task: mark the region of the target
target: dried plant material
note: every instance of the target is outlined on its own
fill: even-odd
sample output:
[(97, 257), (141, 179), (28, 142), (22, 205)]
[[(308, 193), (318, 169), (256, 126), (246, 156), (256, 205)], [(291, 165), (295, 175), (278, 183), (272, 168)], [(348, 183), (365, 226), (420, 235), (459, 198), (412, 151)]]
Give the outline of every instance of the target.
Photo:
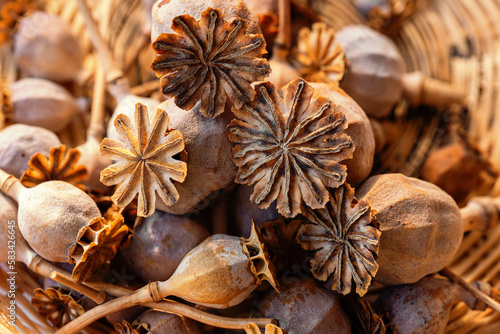
[(272, 50), (274, 45), (274, 41), (277, 35), (278, 31), (278, 20), (277, 16), (272, 13), (269, 12), (261, 14), (258, 14), (259, 20), (259, 24), (261, 28), (263, 36), (266, 42), (268, 50)]
[(149, 327), (148, 325), (144, 323), (136, 324), (131, 324), (127, 321), (126, 320), (122, 320), (122, 322), (113, 324), (114, 329), (116, 333), (117, 334), (153, 334), (149, 331)]
[(33, 155), (28, 163), (28, 168), (23, 174), (20, 179), (24, 186), (29, 187), (33, 187), (39, 184), (47, 181), (56, 180), (64, 181), (72, 184), (83, 190), (84, 188), (83, 182), (87, 179), (87, 170), (85, 166), (81, 165), (76, 165), (81, 154), (79, 150), (75, 149), (71, 149), (67, 150), (65, 145), (50, 148), (50, 155), (47, 157), (40, 153)]
[(113, 202), (120, 207), (125, 207), (138, 195), (138, 216), (147, 217), (155, 212), (156, 191), (166, 206), (174, 204), (180, 197), (171, 180), (183, 182), (186, 176), (187, 170), (186, 163), (175, 159), (174, 156), (184, 150), (184, 140), (180, 131), (168, 129), (169, 117), (165, 110), (157, 109), (151, 125), (147, 108), (144, 104), (137, 103), (135, 114), (135, 127), (128, 117), (122, 114), (118, 115), (114, 122), (118, 133), (127, 141), (123, 142), (107, 138), (102, 141), (100, 151), (103, 156), (119, 161), (101, 172), (101, 182), (108, 186), (120, 184), (112, 197)]
[(405, 21), (411, 17), (415, 12), (417, 8), (416, 1), (414, 0), (388, 0), (388, 6), (378, 6), (374, 8), (369, 12), (367, 25), (371, 28), (389, 36), (394, 36), (398, 34)]
[(277, 271), (282, 272), (289, 270), (292, 265), (297, 263), (301, 263), (303, 251), (296, 241), (297, 232), (301, 222), (300, 220), (294, 220), (287, 222), (281, 219), (277, 219), (279, 220), (267, 221), (261, 224), (259, 228), (264, 243), (271, 256), (271, 260), (275, 265)]
[(413, 283), (432, 273), (437, 272), (447, 266), (454, 258), (462, 242), (464, 230), (459, 208), (453, 198), (438, 187), (422, 180), (395, 173), (372, 176), (367, 180), (356, 190), (356, 197), (366, 199), (374, 212), (382, 234), (380, 241), (380, 249), (377, 260), (379, 268), (375, 278), (377, 282), (386, 285), (395, 285)]
[(335, 41), (335, 31), (322, 22), (317, 22), (312, 25), (311, 29), (304, 27), (299, 31), (297, 38), (297, 46), (292, 55), (293, 62), (298, 69), (301, 76), (311, 82), (318, 82), (329, 83), (337, 85), (343, 77), (346, 69), (346, 64), (343, 49), (341, 45)]
[(34, 292), (34, 296), (31, 301), (33, 305), (41, 315), (45, 317), (52, 325), (58, 328), (63, 326), (84, 313), (85, 312), (83, 308), (71, 295), (69, 291), (62, 288), (49, 288), (45, 290), (41, 289), (36, 289)]
[[(244, 329), (246, 334), (261, 334), (261, 332), (259, 328), (256, 324), (252, 323), (250, 323), (246, 325), (245, 324)], [(272, 324), (267, 324), (265, 327), (265, 334), (283, 334), (283, 331), (278, 327)]]
[(185, 110), (191, 109), (201, 100), (200, 111), (206, 117), (214, 118), (223, 112), (227, 97), (238, 109), (246, 102), (253, 100), (255, 93), (250, 84), (254, 82), (263, 80), (270, 72), (270, 67), (262, 55), (266, 53), (266, 44), (262, 35), (258, 34), (245, 34), (248, 27), (248, 22), (240, 18), (235, 18), (228, 22), (223, 20), (224, 14), (218, 9), (209, 8), (202, 13), (200, 21), (196, 20), (188, 14), (174, 18), (172, 28), (177, 34), (161, 34), (153, 44), (154, 51), (158, 54), (152, 64), (152, 68), (161, 79), (162, 91), (167, 97), (175, 97), (175, 102), (177, 106)]
[[(356, 296), (348, 296), (346, 301), (343, 305), (346, 310), (351, 317), (354, 331), (358, 333), (363, 334), (385, 334), (387, 329), (386, 330), (386, 325), (383, 320), (373, 309), (369, 302), (363, 299)], [(391, 333), (395, 333), (392, 330)]]
[(33, 0), (14, 0), (12, 1), (3, 1), (3, 4), (0, 10), (0, 44), (2, 44), (9, 40), (20, 18), (37, 7), (37, 2)]
[(250, 200), (264, 210), (277, 198), (277, 209), (284, 217), (293, 217), (301, 212), (301, 204), (314, 209), (324, 207), (329, 198), (327, 187), (337, 188), (345, 182), (347, 168), (338, 162), (353, 157), (354, 144), (350, 137), (344, 133), (347, 127), (345, 117), (330, 100), (316, 94), (315, 89), (302, 79), (296, 79), (283, 88), (284, 100), (273, 85), (267, 82), (256, 86), (257, 95), (254, 101), (244, 105), (241, 109), (232, 109), (237, 118), (228, 127), (229, 139), (237, 145), (233, 148), (232, 159), (239, 168), (235, 182), (250, 185), (256, 183)]
[(96, 217), (86, 226), (80, 229), (77, 238), (76, 243), (69, 251), (70, 259), (70, 263), (76, 263), (72, 275), (73, 278), (80, 282), (86, 279), (93, 277), (100, 267), (115, 256), (120, 245), (124, 242), (124, 238), (129, 234), (129, 228), (124, 224), (124, 220), (122, 216), (109, 223), (102, 217)]
[(2, 129), (13, 124), (13, 116), (14, 112), (12, 103), (11, 98), (11, 93), (9, 88), (5, 85), (4, 84), (1, 88), (0, 92), (1, 110), (0, 115), (1, 119), (0, 124), (0, 129)]
[(356, 293), (362, 296), (366, 293), (370, 284), (378, 269), (376, 260), (379, 249), (380, 233), (373, 213), (367, 201), (363, 199), (358, 202), (354, 197), (354, 190), (347, 184), (337, 190), (324, 209), (313, 210), (306, 208), (302, 214), (311, 222), (301, 225), (297, 236), (297, 240), (305, 250), (316, 250), (315, 257), (311, 261), (311, 271), (317, 280), (326, 281), (333, 273), (333, 284), (332, 289), (347, 295), (351, 290), (352, 280), (356, 285)]

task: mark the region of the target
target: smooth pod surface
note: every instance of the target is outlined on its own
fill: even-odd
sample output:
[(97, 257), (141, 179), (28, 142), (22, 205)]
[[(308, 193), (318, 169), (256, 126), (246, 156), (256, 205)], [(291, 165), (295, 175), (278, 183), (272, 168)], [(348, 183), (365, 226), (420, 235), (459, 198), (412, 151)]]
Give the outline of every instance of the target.
[(23, 72), (30, 76), (39, 77), (55, 81), (74, 81), (82, 68), (83, 58), (79, 43), (73, 34), (71, 28), (67, 23), (57, 16), (40, 11), (35, 11), (30, 15), (22, 19), (14, 41), (14, 54), (16, 62)]
[(75, 244), (79, 230), (90, 223), (92, 218), (101, 216), (99, 209), (93, 200), (81, 190), (71, 184), (61, 181), (49, 181), (22, 191), (19, 200), (19, 207), (18, 220), (20, 231), (33, 250), (46, 260), (57, 262), (65, 262), (69, 261), (68, 249)]
[(348, 68), (340, 85), (363, 109), (368, 115), (379, 118), (387, 117), (395, 104), (402, 95), (402, 77), (404, 69), (404, 61), (394, 42), (387, 37), (363, 25), (354, 25), (345, 27), (337, 32), (336, 41), (342, 45), (348, 64)]
[(178, 216), (158, 211), (151, 216), (146, 218), (140, 226), (134, 230), (134, 234), (131, 242), (129, 246), (121, 251), (128, 263), (133, 267), (135, 271), (145, 282), (152, 281), (165, 281), (174, 273), (177, 267), (185, 255), (209, 236), (208, 231), (198, 223), (184, 216)]
[(428, 182), (398, 174), (384, 174), (369, 178), (357, 189), (356, 197), (367, 199), (375, 215), (382, 233), (378, 258), (379, 269), (375, 277), (376, 282), (388, 285), (414, 283), (429, 274), (437, 272), (445, 267), (452, 260), (462, 241), (463, 231), (459, 209), (452, 197), (438, 187)]
[(199, 334), (203, 333), (198, 323), (190, 319), (173, 314), (166, 313), (160, 311), (148, 310), (141, 314), (136, 321), (139, 324), (143, 323), (147, 324), (150, 332), (156, 334)]
[(310, 83), (316, 90), (333, 101), (336, 107), (345, 115), (348, 125), (345, 133), (349, 135), (355, 144), (355, 150), (352, 159), (344, 160), (341, 163), (347, 166), (347, 177), (346, 182), (353, 186), (357, 186), (368, 177), (372, 169), (375, 152), (375, 137), (369, 119), (362, 108), (350, 97), (341, 89), (335, 86), (321, 83)]
[(198, 21), (201, 17), (201, 13), (208, 8), (216, 8), (221, 9), (223, 14), (225, 15), (224, 19), (228, 21), (234, 18), (241, 18), (249, 22), (247, 33), (252, 34), (256, 34), (261, 33), (258, 16), (248, 8), (244, 1), (238, 0), (209, 0), (205, 1), (191, 0), (164, 0), (156, 2), (153, 6), (152, 15), (153, 21), (151, 35), (151, 41), (153, 42), (163, 33), (174, 33), (174, 30), (171, 28), (173, 19), (178, 16), (188, 14)]
[(168, 207), (160, 200), (155, 201), (157, 209), (177, 215), (185, 214), (199, 208), (200, 203), (209, 196), (232, 185), (236, 176), (237, 169), (230, 157), (232, 145), (226, 134), (226, 129), (232, 115), (224, 114), (215, 119), (211, 119), (203, 116), (194, 108), (188, 111), (183, 110), (176, 106), (172, 98), (160, 104), (159, 108), (166, 110), (170, 117), (170, 123), (169, 127), (179, 130), (183, 135), (187, 156), (188, 171), (184, 182), (175, 185), (180, 197), (176, 203)]
[(15, 82), (11, 85), (12, 99), (14, 114), (13, 118), (15, 123), (19, 123), (42, 127), (54, 132), (58, 132), (62, 130), (67, 126), (78, 111), (78, 106), (73, 97), (61, 86), (48, 80), (36, 78), (25, 78)]
[(15, 124), (5, 128), (0, 131), (0, 169), (18, 178), (19, 179), (28, 166), (28, 163), (32, 155), (39, 152), (46, 156), (49, 156), (50, 148), (61, 144), (59, 138), (52, 132), (46, 129), (39, 127), (20, 124)]

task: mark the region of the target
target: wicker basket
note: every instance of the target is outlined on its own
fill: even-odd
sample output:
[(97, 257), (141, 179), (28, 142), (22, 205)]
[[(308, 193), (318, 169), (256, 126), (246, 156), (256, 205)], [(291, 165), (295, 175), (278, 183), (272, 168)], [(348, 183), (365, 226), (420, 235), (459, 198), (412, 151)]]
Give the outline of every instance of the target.
[[(465, 122), (468, 131), (499, 171), (500, 167), (500, 0), (421, 0), (417, 10), (404, 24), (394, 40), (402, 52), (408, 71), (418, 70), (431, 77), (450, 82), (465, 90), (468, 100), (468, 112)], [(155, 77), (149, 66), (152, 58), (148, 33), (144, 29), (146, 22), (140, 0), (116, 0), (100, 1), (88, 1), (93, 7), (94, 17), (99, 21), (119, 63), (126, 71), (132, 86), (153, 81)], [(379, 155), (381, 162), (374, 172), (400, 172), (410, 176), (418, 176), (423, 162), (428, 154), (446, 142), (442, 129), (446, 124), (450, 111), (433, 109), (412, 109), (403, 101), (397, 105), (394, 119), (400, 140), (390, 142)], [(460, 249), (450, 268), (468, 281), (483, 280), (492, 283), (493, 287), (500, 289), (500, 226), (496, 226), (485, 236), (475, 232), (467, 234)], [(451, 333), (500, 333), (500, 314), (490, 311), (471, 311), (459, 302), (452, 310), (447, 330)], [(294, 0), (296, 5), (309, 7), (317, 17), (338, 30), (347, 24), (363, 24), (365, 20), (349, 0)], [(59, 15), (69, 22), (79, 38), (86, 56), (85, 65), (87, 72), (84, 76), (91, 86), (95, 59), (89, 38), (85, 30), (83, 19), (78, 13), (75, 1), (47, 0), (42, 2), (48, 11)], [(47, 325), (35, 325), (44, 322), (21, 298), (22, 314), (17, 313), (21, 332), (36, 333), (33, 327), (49, 332)], [(85, 118), (75, 120), (62, 140), (73, 146), (84, 141)], [(27, 294), (39, 285), (28, 273), (26, 269), (19, 269), (27, 279), (19, 284), (19, 290)], [(491, 196), (500, 196), (500, 178), (489, 191)], [(0, 333), (7, 331), (4, 319), (0, 317)], [(5, 275), (4, 268), (0, 267), (0, 274)], [(0, 288), (5, 289), (2, 278)], [(112, 13), (107, 22), (107, 13)]]

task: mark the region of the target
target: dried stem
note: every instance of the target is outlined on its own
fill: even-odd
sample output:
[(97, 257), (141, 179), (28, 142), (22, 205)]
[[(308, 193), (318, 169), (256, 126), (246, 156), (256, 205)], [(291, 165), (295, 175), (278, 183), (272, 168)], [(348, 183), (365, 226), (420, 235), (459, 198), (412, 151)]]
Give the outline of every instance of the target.
[(187, 305), (169, 300), (167, 300), (157, 303), (145, 303), (143, 306), (187, 317), (197, 321), (211, 326), (228, 329), (244, 329), (244, 326), (249, 323), (255, 323), (259, 328), (263, 328), (268, 324), (276, 324), (276, 320), (265, 318), (232, 318), (214, 315), (191, 307)]
[(56, 271), (54, 271), (50, 274), (50, 278), (59, 283), (79, 292), (88, 297), (99, 305), (103, 303), (106, 299), (106, 294), (103, 292), (94, 290), (94, 289), (84, 285), (67, 276)]
[[(217, 327), (231, 329), (243, 329), (246, 324), (250, 322), (256, 323), (259, 327), (263, 328), (266, 324), (274, 324), (276, 320), (262, 318), (242, 319), (222, 317), (201, 311), (187, 305), (167, 300), (162, 300), (162, 298), (171, 294), (171, 288), (167, 280), (164, 282), (159, 282), (151, 283), (144, 287), (131, 293), (103, 304), (94, 308), (57, 331), (56, 334), (70, 334), (75, 333), (99, 319), (109, 314), (137, 305), (142, 305), (193, 319), (197, 321)], [(127, 289), (123, 288), (121, 290), (117, 290), (118, 294), (127, 292)], [(155, 298), (159, 302), (154, 302)]]
[(92, 140), (99, 143), (101, 142), (105, 134), (104, 124), (105, 104), (105, 98), (106, 80), (104, 71), (102, 65), (97, 61), (96, 67), (95, 80), (93, 94), (92, 106), (90, 118), (90, 123), (87, 132), (87, 141)]
[(117, 100), (119, 100), (130, 91), (128, 81), (125, 77), (123, 72), (119, 67), (116, 62), (109, 47), (105, 42), (99, 32), (96, 24), (91, 14), (88, 6), (85, 0), (77, 0), (80, 11), (83, 16), (93, 45), (97, 52), (100, 61), (106, 74), (106, 80), (109, 86), (110, 92)]
[(421, 104), (433, 106), (445, 104), (447, 105), (456, 104), (465, 105), (465, 93), (461, 90), (453, 86), (449, 83), (428, 77), (420, 72), (413, 72), (411, 73), (405, 73), (402, 80), (403, 86), (403, 93), (412, 105), (416, 106)]
[(500, 198), (486, 197), (478, 197), (470, 200), (466, 206), (460, 209), (461, 217), (464, 228), (464, 232), (473, 231), (477, 231), (484, 233), (488, 230), (497, 225), (500, 219)]
[(18, 201), (18, 198), (21, 192), (25, 187), (21, 184), (20, 180), (13, 176), (0, 169), (0, 191), (1, 191), (8, 196)]
[(287, 58), (291, 45), (291, 9), (290, 0), (279, 0), (278, 7), (279, 5), (279, 10), (278, 14), (279, 18), (278, 25), (278, 32), (275, 40), (275, 44), (273, 52), (278, 60), (287, 62)]
[(459, 285), (485, 303), (493, 309), (498, 312), (500, 312), (500, 303), (495, 300), (466, 281), (461, 277), (452, 272), (449, 268), (444, 268), (440, 273), (447, 277), (455, 283)]

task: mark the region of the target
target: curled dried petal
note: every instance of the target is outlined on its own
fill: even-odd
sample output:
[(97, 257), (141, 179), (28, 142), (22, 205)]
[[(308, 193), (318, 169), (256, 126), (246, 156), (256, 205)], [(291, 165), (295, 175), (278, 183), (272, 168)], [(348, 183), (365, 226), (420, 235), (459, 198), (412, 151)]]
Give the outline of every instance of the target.
[(405, 21), (409, 19), (415, 12), (417, 8), (416, 0), (390, 0), (388, 6), (388, 7), (377, 6), (370, 11), (368, 15), (368, 21), (367, 25), (371, 28), (384, 34), (390, 36), (396, 35), (401, 29)]
[(87, 178), (88, 175), (86, 167), (82, 165), (76, 165), (81, 155), (80, 151), (76, 149), (70, 149), (66, 151), (66, 145), (62, 145), (60, 146), (51, 148), (49, 157), (44, 156), (42, 153), (37, 153), (33, 155), (28, 163), (28, 168), (21, 177), (21, 182), (27, 187), (33, 187), (39, 184), (47, 181), (56, 180), (64, 181), (72, 184), (82, 189), (84, 188), (83, 183)]
[(255, 184), (250, 200), (262, 209), (266, 209), (273, 201), (277, 199), (277, 209), (284, 217), (294, 217), (301, 212), (301, 204), (314, 209), (324, 207), (329, 198), (327, 187), (336, 188), (345, 183), (346, 167), (338, 162), (352, 157), (354, 149), (354, 142), (345, 132), (348, 124), (342, 112), (336, 109), (333, 102), (317, 94), (314, 88), (302, 79), (297, 79), (288, 84), (283, 100), (273, 85), (268, 82), (256, 86), (256, 99), (246, 104), (240, 109), (232, 108), (237, 118), (231, 122), (228, 128), (229, 139), (236, 144), (232, 152), (232, 159), (239, 168), (235, 182), (250, 185)]
[(303, 209), (303, 215), (310, 221), (301, 225), (297, 236), (297, 240), (305, 250), (316, 250), (315, 256), (311, 261), (311, 271), (318, 280), (325, 281), (333, 274), (333, 289), (343, 294), (348, 294), (351, 290), (352, 280), (356, 285), (356, 292), (361, 296), (366, 293), (370, 284), (378, 269), (377, 258), (381, 233), (378, 229), (374, 214), (366, 200), (357, 201), (354, 197), (354, 191), (347, 183), (344, 186), (336, 190), (334, 196), (330, 196), (330, 201), (324, 209), (313, 210), (309, 208)]
[(125, 207), (138, 195), (138, 215), (144, 217), (152, 215), (155, 211), (156, 192), (167, 207), (178, 201), (179, 195), (172, 181), (184, 182), (187, 171), (186, 163), (175, 159), (174, 156), (184, 150), (184, 140), (180, 131), (168, 129), (169, 117), (165, 110), (157, 109), (151, 125), (147, 107), (140, 103), (136, 103), (135, 124), (124, 114), (118, 115), (114, 122), (116, 129), (125, 142), (105, 138), (102, 142), (100, 148), (101, 155), (119, 161), (101, 171), (101, 182), (108, 186), (120, 184), (112, 197), (113, 202), (120, 207)]
[(152, 64), (152, 69), (161, 80), (162, 90), (167, 97), (175, 97), (176, 105), (185, 110), (191, 109), (201, 100), (200, 111), (206, 117), (215, 118), (224, 111), (226, 96), (238, 108), (247, 102), (253, 100), (255, 93), (250, 84), (256, 81), (261, 81), (270, 74), (270, 66), (262, 56), (266, 51), (266, 42), (261, 34), (246, 34), (248, 22), (240, 18), (235, 18), (228, 22), (224, 20), (224, 14), (218, 9), (209, 8), (201, 13), (201, 18), (198, 22), (188, 14), (174, 18), (172, 28), (177, 33), (173, 34), (161, 34), (153, 44), (153, 48), (157, 54)]

